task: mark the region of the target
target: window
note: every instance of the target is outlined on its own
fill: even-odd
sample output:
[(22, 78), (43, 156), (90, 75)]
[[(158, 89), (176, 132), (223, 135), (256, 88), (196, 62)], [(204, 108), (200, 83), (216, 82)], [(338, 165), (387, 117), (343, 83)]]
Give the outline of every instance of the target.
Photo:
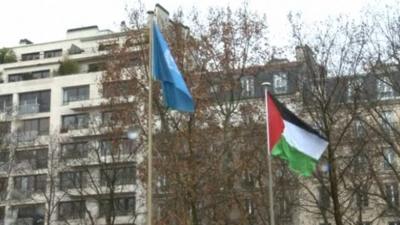
[(11, 133), (11, 122), (0, 122), (0, 137), (3, 137)]
[(58, 208), (58, 218), (59, 220), (78, 219), (83, 218), (85, 214), (86, 209), (85, 206), (85, 202), (83, 201), (73, 201), (69, 202), (60, 202)]
[(116, 167), (104, 169), (101, 169), (101, 183), (103, 186), (112, 187), (116, 185), (127, 185), (134, 184), (136, 180), (136, 170), (134, 166), (123, 166), (121, 167)]
[[(135, 197), (122, 197), (118, 198), (114, 198), (113, 200), (107, 199), (101, 200), (100, 203), (100, 215), (104, 216), (107, 215), (111, 215), (120, 216), (132, 214), (135, 212)], [(114, 207), (111, 207), (112, 202)]]
[(85, 183), (84, 182), (85, 180), (83, 171), (71, 171), (69, 172), (61, 172), (60, 175), (60, 188), (61, 190), (65, 190), (73, 188), (80, 188), (85, 187)]
[(98, 50), (101, 51), (111, 50), (116, 48), (118, 47), (118, 43), (114, 42), (103, 42), (105, 43), (100, 43), (98, 47)]
[(284, 73), (273, 74), (273, 87), (274, 93), (278, 94), (282, 94), (287, 93), (288, 89), (288, 84), (287, 75), (288, 74)]
[(395, 207), (399, 206), (399, 196), (398, 187), (397, 183), (387, 183), (389, 184), (385, 184), (386, 198), (387, 202), (389, 207)]
[(62, 116), (62, 131), (66, 131), (75, 129), (88, 128), (89, 122), (89, 114), (76, 114), (74, 115), (70, 115)]
[(362, 186), (358, 188), (356, 194), (357, 206), (361, 208), (362, 207), (368, 207), (369, 203), (368, 195), (368, 191), (366, 187), (367, 186)]
[(245, 212), (249, 217), (253, 217), (255, 214), (255, 207), (254, 202), (250, 199), (245, 199), (245, 205), (244, 210), (245, 208)]
[(391, 134), (392, 130), (392, 127), (396, 125), (397, 121), (397, 117), (394, 111), (383, 111), (381, 112), (380, 123), (381, 125), (384, 130), (385, 131)]
[(66, 104), (70, 102), (86, 100), (89, 99), (89, 85), (84, 85), (86, 86), (81, 86), (64, 88), (63, 100), (64, 104)]
[(0, 224), (4, 224), (5, 214), (5, 207), (0, 207)]
[(355, 78), (351, 80), (348, 80), (347, 99), (348, 101), (352, 101), (354, 98), (359, 97), (359, 93), (361, 86), (362, 88), (363, 79), (361, 78)]
[(62, 55), (62, 49), (58, 49), (54, 50), (46, 51), (44, 53), (44, 58), (49, 58), (58, 57)]
[(15, 160), (16, 164), (23, 165), (27, 166), (25, 167), (27, 168), (36, 169), (40, 169), (47, 168), (48, 158), (48, 149), (40, 149), (36, 150), (32, 150), (16, 151), (15, 156)]
[(162, 192), (166, 191), (168, 183), (167, 180), (167, 176), (165, 175), (159, 175), (157, 176), (156, 187), (157, 191), (161, 193)]
[(45, 208), (44, 204), (35, 204), (33, 205), (29, 205), (19, 206), (13, 207), (13, 211), (17, 212), (17, 224), (26, 225), (24, 224), (44, 225), (44, 222)]
[(24, 61), (35, 60), (40, 59), (40, 53), (38, 52), (35, 52), (33, 53), (22, 54), (21, 56), (21, 60)]
[(18, 131), (21, 132), (22, 134), (31, 135), (45, 135), (49, 134), (49, 118), (41, 118), (37, 119), (23, 120), (22, 123), (21, 129)]
[(357, 153), (359, 154), (355, 155), (354, 160), (353, 167), (355, 171), (354, 172), (362, 173), (368, 171), (365, 171), (366, 166), (370, 163), (369, 162), (367, 156), (363, 153)]
[(390, 99), (394, 97), (394, 91), (392, 85), (392, 83), (389, 77), (384, 77), (382, 78), (377, 80), (377, 98), (380, 99), (384, 100), (385, 99)]
[(0, 167), (3, 165), (8, 163), (9, 161), (9, 152), (7, 151), (1, 150), (0, 153)]
[(319, 205), (322, 210), (325, 210), (329, 208), (330, 206), (330, 195), (327, 188), (323, 186), (320, 186), (318, 192), (319, 190)]
[(10, 74), (8, 77), (9, 82), (15, 82), (29, 80), (39, 79), (48, 78), (50, 75), (50, 70), (40, 70), (42, 71), (37, 71), (25, 73)]
[(384, 169), (387, 170), (391, 170), (396, 164), (395, 158), (395, 154), (394, 150), (390, 147), (386, 147), (388, 148), (384, 148), (383, 152), (384, 156)]
[(133, 140), (127, 139), (120, 139), (116, 140), (103, 140), (101, 143), (100, 150), (100, 154), (103, 156), (116, 156), (124, 154), (133, 154), (136, 149), (136, 144), (138, 143)]
[(249, 97), (254, 96), (255, 92), (254, 85), (254, 78), (252, 77), (242, 77), (240, 80), (241, 84), (242, 96), (247, 97)]
[(105, 64), (103, 63), (91, 63), (93, 64), (89, 64), (88, 67), (88, 72), (95, 72), (104, 70), (105, 66)]
[(242, 180), (244, 188), (245, 187), (250, 188), (255, 186), (255, 181), (254, 176), (250, 171), (246, 170), (245, 170), (243, 174)]
[(87, 152), (88, 144), (87, 142), (78, 142), (76, 143), (66, 143), (61, 145), (62, 153), (62, 158), (65, 159), (79, 159), (86, 158), (88, 155), (88, 150)]
[(22, 176), (14, 177), (14, 188), (17, 190), (28, 194), (32, 192), (45, 192), (46, 190), (46, 180), (47, 178), (45, 174), (44, 175), (40, 175)]
[(5, 200), (7, 195), (8, 179), (6, 178), (0, 178), (0, 200)]
[(108, 125), (113, 126), (119, 126), (125, 124), (123, 123), (129, 120), (128, 116), (128, 114), (120, 111), (108, 111), (102, 113), (102, 124), (106, 126)]
[(355, 121), (354, 119), (353, 127), (354, 137), (359, 138), (361, 138), (365, 136), (365, 132), (366, 132), (362, 121), (357, 119)]
[(0, 112), (10, 114), (12, 113), (12, 95), (2, 95), (4, 96), (0, 96)]
[(35, 92), (23, 93), (19, 94), (19, 114), (37, 113), (40, 112), (49, 112), (50, 110), (50, 104), (51, 94), (50, 90), (46, 90), (44, 91), (39, 91)]

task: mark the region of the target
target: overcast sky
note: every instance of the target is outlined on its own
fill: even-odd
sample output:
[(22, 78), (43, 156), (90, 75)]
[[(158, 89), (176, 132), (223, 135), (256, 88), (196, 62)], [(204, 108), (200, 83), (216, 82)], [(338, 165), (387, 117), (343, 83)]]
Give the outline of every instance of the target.
[[(72, 28), (94, 25), (98, 25), (100, 29), (105, 29), (118, 30), (121, 21), (126, 20), (127, 16), (126, 8), (133, 7), (134, 0), (8, 0), (3, 0), (0, 6), (0, 47), (6, 46), (11, 47), (17, 45), (20, 39), (27, 38), (36, 43), (64, 39), (66, 30)], [(305, 20), (309, 22), (322, 19), (340, 14), (356, 16), (359, 11), (368, 5), (374, 7), (382, 7), (382, 5), (399, 1), (397, 0), (249, 0), (251, 8), (262, 14), (266, 14), (270, 32), (274, 40), (278, 40), (283, 38), (289, 34), (289, 29), (287, 21), (287, 14), (291, 11), (302, 12)], [(211, 6), (230, 6), (235, 9), (240, 6), (240, 0), (144, 0), (147, 10), (152, 10), (157, 2), (172, 13), (180, 7), (184, 10), (189, 10), (194, 6), (200, 10), (205, 11)]]

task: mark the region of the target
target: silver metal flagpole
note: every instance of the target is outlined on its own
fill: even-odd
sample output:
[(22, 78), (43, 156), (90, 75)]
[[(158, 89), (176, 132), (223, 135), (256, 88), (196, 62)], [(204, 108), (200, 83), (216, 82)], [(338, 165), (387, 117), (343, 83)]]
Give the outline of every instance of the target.
[(268, 88), (271, 84), (268, 82), (263, 82), (262, 85), (264, 87), (265, 101), (266, 128), (267, 144), (267, 154), (268, 174), (268, 183), (269, 203), (270, 223), (271, 225), (275, 225), (274, 204), (273, 189), (273, 185), (271, 159), (271, 154), (269, 134), (270, 130), (269, 129), (269, 122), (268, 97)]
[(153, 121), (152, 108), (152, 101), (153, 97), (152, 88), (152, 78), (153, 80), (152, 71), (152, 48), (153, 44), (152, 35), (154, 15), (150, 15), (151, 19), (150, 18), (149, 35), (149, 68), (148, 77), (149, 83), (148, 88), (149, 88), (148, 111), (148, 168), (147, 191), (147, 225), (152, 225), (152, 138), (153, 130), (152, 125)]

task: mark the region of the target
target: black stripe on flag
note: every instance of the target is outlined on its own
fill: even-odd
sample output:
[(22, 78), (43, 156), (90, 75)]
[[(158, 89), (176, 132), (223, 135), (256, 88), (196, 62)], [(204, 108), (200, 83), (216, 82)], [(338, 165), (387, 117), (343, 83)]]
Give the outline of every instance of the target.
[(274, 103), (279, 111), (283, 119), (291, 123), (296, 125), (301, 128), (309, 132), (314, 134), (323, 139), (326, 140), (326, 138), (321, 135), (318, 131), (314, 129), (309, 125), (299, 118), (292, 112), (288, 109), (271, 94), (269, 94), (274, 102)]

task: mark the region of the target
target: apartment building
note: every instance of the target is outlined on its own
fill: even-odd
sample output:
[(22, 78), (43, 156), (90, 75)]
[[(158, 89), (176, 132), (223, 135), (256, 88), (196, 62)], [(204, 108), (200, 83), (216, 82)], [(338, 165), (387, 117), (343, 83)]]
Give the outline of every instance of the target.
[[(26, 39), (21, 40), (20, 45), (12, 48), (16, 56), (13, 62), (0, 64), (0, 104), (2, 143), (2, 149), (0, 155), (0, 224), (30, 225), (49, 224), (81, 224), (86, 220), (93, 224), (106, 224), (106, 220), (112, 217), (114, 224), (140, 224), (142, 220), (143, 202), (140, 197), (142, 192), (136, 178), (136, 168), (137, 159), (134, 141), (123, 138), (116, 148), (115, 143), (93, 131), (95, 127), (107, 124), (109, 113), (98, 110), (103, 101), (99, 81), (101, 77), (105, 58), (111, 48), (123, 43), (126, 32), (112, 32), (108, 30), (101, 30), (96, 26), (68, 29), (65, 40), (36, 44)], [(122, 160), (111, 160), (111, 156), (117, 149)], [(112, 199), (110, 188), (112, 182)]]

